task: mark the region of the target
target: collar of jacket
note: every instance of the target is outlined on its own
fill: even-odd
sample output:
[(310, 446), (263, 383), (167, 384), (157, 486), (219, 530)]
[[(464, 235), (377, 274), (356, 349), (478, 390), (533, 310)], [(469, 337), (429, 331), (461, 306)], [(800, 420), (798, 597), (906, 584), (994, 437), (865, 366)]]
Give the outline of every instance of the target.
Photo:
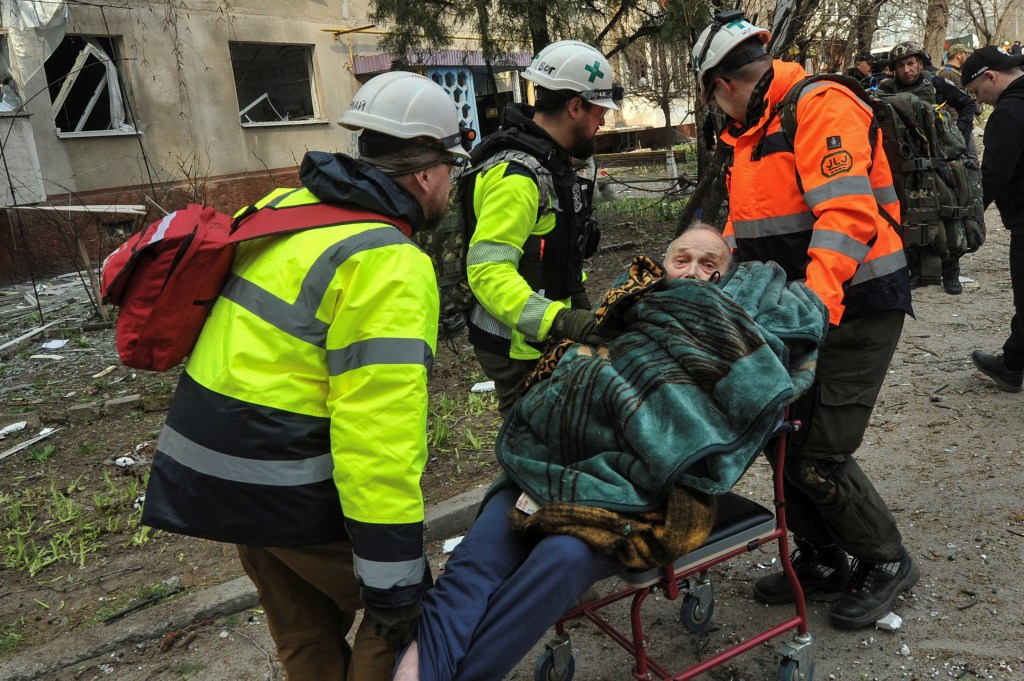
[[(774, 60), (770, 77), (765, 74), (755, 87), (751, 98), (752, 102), (748, 107), (748, 112), (756, 112), (757, 118), (752, 124), (745, 126), (736, 121), (730, 121), (722, 134), (722, 141), (733, 147), (737, 139), (754, 133), (768, 124), (774, 108), (782, 101), (788, 91), (797, 83), (807, 77), (803, 67), (797, 63)], [(755, 106), (754, 102), (755, 98), (760, 102)], [(763, 95), (758, 94), (763, 90)]]
[(487, 136), (471, 153), (472, 163), (477, 164), (498, 152), (511, 148), (518, 149), (530, 154), (547, 166), (551, 160), (556, 159), (571, 168), (571, 161), (567, 152), (559, 146), (547, 132), (533, 120), (534, 108), (526, 104), (510, 103), (502, 112), (500, 130)]
[(1009, 84), (1000, 95), (997, 100), (997, 104), (1005, 98), (1024, 99), (1024, 75), (1020, 76)]
[(366, 163), (343, 154), (312, 151), (306, 153), (300, 165), (299, 176), (303, 185), (323, 203), (353, 205), (386, 217), (403, 218), (411, 224), (413, 233), (418, 231), (424, 222), (424, 215), (419, 203), (409, 192), (380, 170)]

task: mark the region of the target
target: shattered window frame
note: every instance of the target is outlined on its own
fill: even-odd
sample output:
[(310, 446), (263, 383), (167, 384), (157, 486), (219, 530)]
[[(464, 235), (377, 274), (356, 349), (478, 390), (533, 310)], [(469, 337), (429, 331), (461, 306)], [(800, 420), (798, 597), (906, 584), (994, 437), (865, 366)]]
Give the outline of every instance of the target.
[(138, 134), (137, 128), (129, 119), (133, 114), (128, 105), (127, 78), (121, 63), (121, 36), (67, 34), (44, 64), (56, 131), (59, 138), (124, 135)]
[(229, 41), (229, 48), (239, 113), (239, 122), (242, 128), (327, 123), (322, 114), (318, 95), (313, 44), (269, 43), (246, 41)]

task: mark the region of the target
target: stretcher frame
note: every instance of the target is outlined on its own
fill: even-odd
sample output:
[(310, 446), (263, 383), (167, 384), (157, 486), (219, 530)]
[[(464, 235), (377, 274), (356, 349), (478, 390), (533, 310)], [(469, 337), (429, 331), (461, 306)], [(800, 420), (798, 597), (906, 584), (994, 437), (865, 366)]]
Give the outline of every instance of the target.
[[(715, 523), (708, 539), (701, 547), (669, 565), (644, 571), (627, 571), (621, 575), (627, 586), (613, 594), (573, 607), (555, 625), (555, 636), (545, 644), (545, 652), (538, 658), (535, 668), (535, 681), (571, 681), (575, 672), (575, 662), (565, 624), (576, 619), (587, 619), (635, 658), (632, 679), (646, 681), (652, 678), (675, 681), (687, 681), (793, 629), (796, 634), (776, 651), (780, 654), (779, 679), (783, 681), (812, 681), (814, 673), (813, 640), (808, 630), (804, 595), (790, 560), (783, 481), (787, 435), (801, 426), (799, 421), (782, 420), (765, 455), (773, 457), (774, 514), (762, 505), (731, 492), (719, 497)], [(709, 569), (772, 542), (778, 542), (780, 561), (785, 575), (795, 594), (795, 614), (753, 636), (728, 647), (705, 660), (674, 674), (647, 653), (650, 638), (644, 628), (641, 610), (646, 598), (657, 593), (673, 601), (683, 596), (680, 618), (690, 632), (701, 633), (710, 626), (715, 605)], [(601, 608), (631, 598), (629, 634), (620, 630), (599, 614)]]

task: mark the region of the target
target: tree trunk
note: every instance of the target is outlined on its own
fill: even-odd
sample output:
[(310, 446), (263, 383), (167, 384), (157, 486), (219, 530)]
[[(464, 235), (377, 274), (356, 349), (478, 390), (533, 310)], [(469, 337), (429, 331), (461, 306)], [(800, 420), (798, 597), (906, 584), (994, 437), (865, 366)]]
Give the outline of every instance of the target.
[(925, 24), (924, 39), (924, 47), (932, 58), (933, 63), (937, 66), (941, 65), (944, 48), (944, 44), (949, 15), (949, 5), (948, 0), (928, 0), (928, 5)]
[(550, 34), (548, 29), (547, 16), (545, 5), (535, 0), (529, 3), (528, 8), (528, 20), (531, 37), (535, 54), (551, 43)]
[(665, 149), (671, 149), (675, 141), (675, 137), (670, 118), (670, 105), (668, 99), (662, 101), (661, 105), (661, 109), (664, 116), (665, 124)]

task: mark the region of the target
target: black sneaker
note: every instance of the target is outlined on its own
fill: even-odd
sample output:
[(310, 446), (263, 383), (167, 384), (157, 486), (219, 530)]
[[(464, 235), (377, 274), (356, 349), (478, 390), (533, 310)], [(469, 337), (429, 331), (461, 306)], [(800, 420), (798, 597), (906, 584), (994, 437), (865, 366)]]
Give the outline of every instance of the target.
[(877, 564), (854, 560), (852, 574), (847, 588), (832, 605), (830, 615), (832, 623), (839, 628), (850, 629), (871, 625), (891, 611), (895, 602), (900, 594), (913, 588), (919, 580), (920, 570), (904, 547), (898, 559), (888, 563)]
[(1006, 368), (1003, 356), (999, 355), (992, 355), (976, 349), (971, 355), (971, 360), (978, 370), (993, 380), (1000, 389), (1007, 392), (1020, 392), (1024, 383), (1024, 370), (1013, 371)]
[[(851, 572), (845, 552), (836, 545), (824, 548), (817, 548), (807, 543), (799, 541), (791, 556), (791, 562), (801, 585), (805, 597), (817, 592), (830, 593), (839, 593), (846, 585)], [(795, 595), (783, 571), (762, 578), (756, 581), (753, 588), (753, 597), (759, 602), (770, 605), (790, 603), (795, 600)]]

